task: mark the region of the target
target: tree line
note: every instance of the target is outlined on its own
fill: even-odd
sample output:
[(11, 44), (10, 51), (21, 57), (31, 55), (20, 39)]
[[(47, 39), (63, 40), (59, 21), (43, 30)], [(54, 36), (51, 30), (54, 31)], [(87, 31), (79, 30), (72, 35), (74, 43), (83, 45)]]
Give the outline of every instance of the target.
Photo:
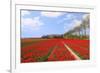
[(79, 25), (80, 26), (77, 26), (65, 33), (64, 32), (64, 37), (67, 38), (76, 38), (85, 39), (89, 39), (89, 33), (90, 23), (89, 14), (87, 14)]

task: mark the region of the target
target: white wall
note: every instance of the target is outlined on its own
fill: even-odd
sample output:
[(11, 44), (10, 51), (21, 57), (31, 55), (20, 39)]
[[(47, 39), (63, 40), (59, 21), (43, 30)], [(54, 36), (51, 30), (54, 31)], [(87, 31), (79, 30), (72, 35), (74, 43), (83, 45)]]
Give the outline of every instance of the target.
[[(27, 0), (31, 2), (31, 1), (38, 2), (42, 2), (40, 3), (45, 2), (45, 3), (47, 2), (51, 3), (49, 2), (53, 2), (58, 3), (56, 2), (61, 3), (66, 3), (73, 4), (71, 3), (78, 4), (85, 4), (92, 5), (96, 5), (96, 0)], [(28, 1), (26, 0), (14, 0), (17, 2)]]
[[(8, 0), (0, 0), (0, 73), (7, 73), (9, 69), (10, 66), (9, 62), (10, 64), (10, 1)], [(64, 3), (62, 2), (71, 4), (75, 3), (73, 4), (81, 4), (79, 5), (83, 4), (90, 5), (95, 5), (96, 7), (96, 15), (97, 17), (95, 25), (96, 25), (96, 30), (95, 28), (96, 35), (94, 35), (94, 38), (96, 38), (96, 46), (95, 50), (97, 50), (96, 55), (97, 61), (97, 65), (96, 67), (80, 68), (74, 68), (70, 69), (72, 68), (61, 70), (45, 71), (43, 73), (56, 73), (54, 72), (61, 73), (99, 73), (100, 65), (100, 56), (99, 58), (100, 54), (100, 47), (99, 45), (100, 41), (99, 43), (100, 37), (100, 32), (99, 34), (100, 30), (100, 9), (99, 11), (100, 7), (99, 0), (40, 0), (36, 0), (36, 2), (40, 2), (42, 1), (51, 3), (49, 2), (55, 2), (56, 5), (56, 1), (60, 2), (58, 3)], [(43, 72), (39, 72), (41, 73)]]

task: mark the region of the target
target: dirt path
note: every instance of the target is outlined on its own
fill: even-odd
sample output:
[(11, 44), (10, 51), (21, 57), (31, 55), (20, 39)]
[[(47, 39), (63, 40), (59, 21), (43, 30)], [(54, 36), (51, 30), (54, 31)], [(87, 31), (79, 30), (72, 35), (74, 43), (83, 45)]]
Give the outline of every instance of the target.
[(81, 58), (72, 51), (74, 50), (72, 50), (63, 42), (62, 42), (66, 48), (66, 50), (67, 48), (69, 52), (70, 51), (73, 56), (78, 60), (81, 60)]

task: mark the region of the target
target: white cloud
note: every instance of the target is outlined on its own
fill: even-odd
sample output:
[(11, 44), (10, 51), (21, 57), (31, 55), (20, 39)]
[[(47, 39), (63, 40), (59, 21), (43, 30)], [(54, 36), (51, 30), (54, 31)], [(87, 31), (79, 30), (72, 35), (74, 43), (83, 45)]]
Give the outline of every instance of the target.
[(66, 32), (76, 27), (81, 25), (82, 21), (80, 20), (75, 19), (69, 24), (64, 24), (64, 28)]
[(62, 19), (59, 21), (58, 20), (58, 24), (60, 24), (66, 21), (70, 21), (75, 19), (77, 17), (75, 15), (71, 14), (67, 13), (69, 14), (65, 14), (67, 15)]
[(72, 30), (73, 24), (72, 23), (68, 24), (70, 23), (65, 23), (64, 26), (64, 31), (66, 32), (70, 30), (71, 28)]
[(62, 19), (62, 21), (68, 20), (66, 21), (76, 19), (76, 16), (72, 14), (68, 14), (70, 13), (66, 14), (65, 18)]
[(89, 18), (89, 14), (84, 14), (83, 17), (83, 19), (88, 19)]
[(23, 16), (28, 15), (30, 15), (30, 12), (28, 11), (21, 11), (21, 15)]
[(40, 26), (44, 25), (42, 21), (41, 21), (39, 17), (36, 17), (32, 18), (22, 18), (22, 22), (21, 20), (23, 28), (25, 25), (25, 27), (28, 26), (32, 27), (34, 31), (35, 30), (37, 30), (41, 27)]
[(75, 19), (77, 17), (75, 15), (71, 14), (68, 13), (66, 16), (67, 21), (68, 20)]
[(83, 20), (88, 24), (89, 24), (89, 20), (90, 18), (89, 14), (85, 14), (84, 16), (83, 14)]
[(81, 20), (76, 20), (76, 19), (73, 21), (74, 27), (80, 26), (82, 22)]
[(42, 17), (43, 16), (50, 17), (57, 17), (63, 15), (65, 13), (59, 12), (41, 12)]

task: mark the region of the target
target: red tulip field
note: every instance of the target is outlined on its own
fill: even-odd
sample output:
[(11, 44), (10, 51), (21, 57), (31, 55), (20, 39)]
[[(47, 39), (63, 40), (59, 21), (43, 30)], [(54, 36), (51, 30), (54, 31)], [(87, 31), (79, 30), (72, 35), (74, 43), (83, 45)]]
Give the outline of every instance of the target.
[(57, 61), (68, 61), (83, 60), (89, 60), (90, 57), (89, 52), (90, 51), (89, 48), (89, 40), (76, 39), (72, 39), (56, 38), (49, 39), (39, 38), (33, 38), (27, 39), (29, 38), (23, 38), (25, 39), (21, 39), (21, 63), (27, 63), (38, 62), (42, 62)]

